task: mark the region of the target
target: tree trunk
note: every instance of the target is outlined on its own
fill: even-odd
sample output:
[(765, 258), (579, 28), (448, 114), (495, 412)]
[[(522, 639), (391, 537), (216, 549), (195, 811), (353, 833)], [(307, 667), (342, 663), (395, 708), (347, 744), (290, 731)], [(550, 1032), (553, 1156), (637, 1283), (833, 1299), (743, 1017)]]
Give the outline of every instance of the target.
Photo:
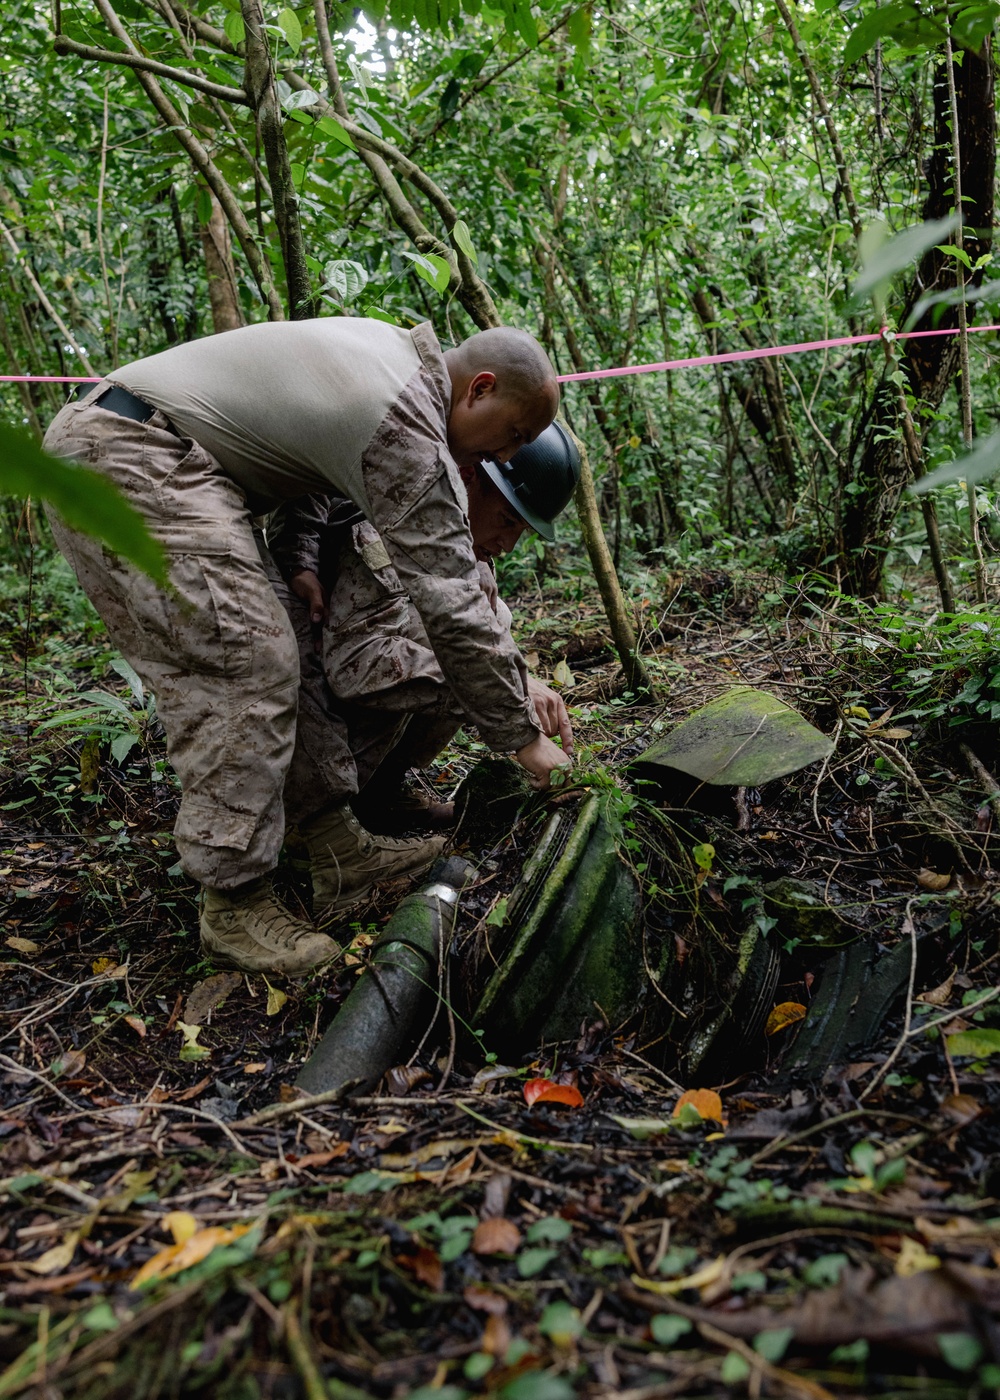
[[(883, 567), (902, 493), (910, 478), (910, 464), (904, 441), (897, 435), (898, 395), (895, 385), (881, 381), (862, 416), (851, 446), (857, 489), (845, 511), (843, 569), (845, 588), (859, 596), (877, 596), (881, 593)], [(977, 55), (967, 52), (955, 70), (965, 227), (964, 247), (973, 263), (991, 248), (996, 165), (994, 80), (990, 40)], [(918, 405), (918, 415), (937, 411), (958, 368), (960, 351), (957, 336), (943, 336), (907, 342), (899, 361)], [(950, 107), (947, 72), (943, 64), (936, 73), (933, 92), (935, 121), (934, 144), (928, 167), (928, 192), (923, 211), (926, 220), (943, 218), (954, 208), (951, 156)], [(923, 258), (908, 289), (901, 318), (902, 325), (922, 295), (955, 287), (954, 261), (932, 248)], [(957, 307), (947, 307), (938, 320), (926, 313), (914, 330), (958, 326)]]
[(199, 228), (205, 259), (214, 333), (218, 333), (238, 328), (245, 324), (239, 294), (228, 223), (221, 206), (212, 194), (210, 220)]

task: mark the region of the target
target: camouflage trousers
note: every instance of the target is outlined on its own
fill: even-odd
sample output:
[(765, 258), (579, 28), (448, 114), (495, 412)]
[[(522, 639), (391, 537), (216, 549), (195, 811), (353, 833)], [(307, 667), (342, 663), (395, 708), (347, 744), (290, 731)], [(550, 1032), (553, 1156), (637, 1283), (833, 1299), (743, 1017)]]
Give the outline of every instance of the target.
[(362, 520), (344, 539), (329, 586), (329, 607), (317, 651), (307, 608), (284, 583), (278, 588), (298, 638), (301, 676), (297, 743), (288, 786), (288, 819), (302, 821), (337, 797), (361, 792), (383, 764), (390, 764), (401, 775), (406, 768), (426, 766), (446, 746), (465, 718), (438, 665), (415, 607), (405, 593), (374, 528)]
[(107, 627), (112, 640), (155, 696), (171, 762), (181, 782), (182, 797), (174, 833), (182, 866), (189, 876), (211, 887), (230, 888), (274, 868), (283, 842), (285, 782), (294, 753), (299, 681), (299, 649), (292, 626), (271, 585), (276, 572), (254, 527), (245, 497), (212, 456), (192, 440), (179, 437), (159, 411), (144, 425), (88, 404), (89, 397), (61, 409), (45, 436), (47, 450), (100, 469), (141, 513), (166, 552), (171, 586), (164, 590), (120, 557), (50, 515), (55, 538)]

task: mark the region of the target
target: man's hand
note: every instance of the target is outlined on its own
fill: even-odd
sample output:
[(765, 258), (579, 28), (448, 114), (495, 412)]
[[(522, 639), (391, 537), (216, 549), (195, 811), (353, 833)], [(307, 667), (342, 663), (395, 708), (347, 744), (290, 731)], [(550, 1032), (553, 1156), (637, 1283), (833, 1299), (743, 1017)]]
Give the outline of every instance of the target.
[(552, 774), (557, 770), (568, 771), (571, 765), (567, 755), (544, 734), (539, 734), (537, 738), (517, 751), (515, 757), (518, 763), (527, 771), (531, 787), (538, 791), (546, 791), (550, 787)]
[(543, 734), (552, 739), (558, 734), (562, 742), (563, 751), (567, 758), (572, 758), (574, 750), (573, 732), (567, 708), (561, 697), (552, 689), (530, 675), (527, 682), (528, 697), (532, 700)]
[(318, 653), (321, 649), (321, 629), (327, 615), (327, 600), (324, 590), (316, 573), (308, 569), (297, 569), (290, 576), (290, 588), (307, 606), (312, 627), (314, 648)]
[(497, 613), (498, 588), (495, 576), (488, 563), (479, 559), (477, 566), (480, 586), (488, 601), (493, 612)]

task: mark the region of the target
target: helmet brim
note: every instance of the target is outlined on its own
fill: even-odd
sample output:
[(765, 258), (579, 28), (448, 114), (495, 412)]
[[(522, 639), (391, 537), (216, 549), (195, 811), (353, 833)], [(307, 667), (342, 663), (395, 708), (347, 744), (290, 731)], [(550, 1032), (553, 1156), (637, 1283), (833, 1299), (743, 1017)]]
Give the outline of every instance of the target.
[(508, 481), (496, 463), (488, 459), (483, 459), (481, 465), (491, 480), (517, 514), (521, 518), (547, 542), (551, 543), (555, 541), (556, 535), (553, 523), (546, 520), (525, 508), (514, 492)]

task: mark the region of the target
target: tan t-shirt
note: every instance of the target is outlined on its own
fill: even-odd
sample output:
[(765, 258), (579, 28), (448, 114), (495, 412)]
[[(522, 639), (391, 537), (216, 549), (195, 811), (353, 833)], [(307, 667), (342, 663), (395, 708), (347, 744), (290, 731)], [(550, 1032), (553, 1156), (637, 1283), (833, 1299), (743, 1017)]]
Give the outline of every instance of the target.
[(280, 500), (332, 488), (371, 514), (361, 474), (361, 456), (394, 401), (421, 365), (421, 356), (411, 331), (366, 318), (333, 317), (306, 321), (256, 324), (183, 344), (116, 370), (109, 378), (163, 411), (181, 434), (192, 438), (214, 455), (226, 472), (246, 493), (254, 513), (264, 513)]

